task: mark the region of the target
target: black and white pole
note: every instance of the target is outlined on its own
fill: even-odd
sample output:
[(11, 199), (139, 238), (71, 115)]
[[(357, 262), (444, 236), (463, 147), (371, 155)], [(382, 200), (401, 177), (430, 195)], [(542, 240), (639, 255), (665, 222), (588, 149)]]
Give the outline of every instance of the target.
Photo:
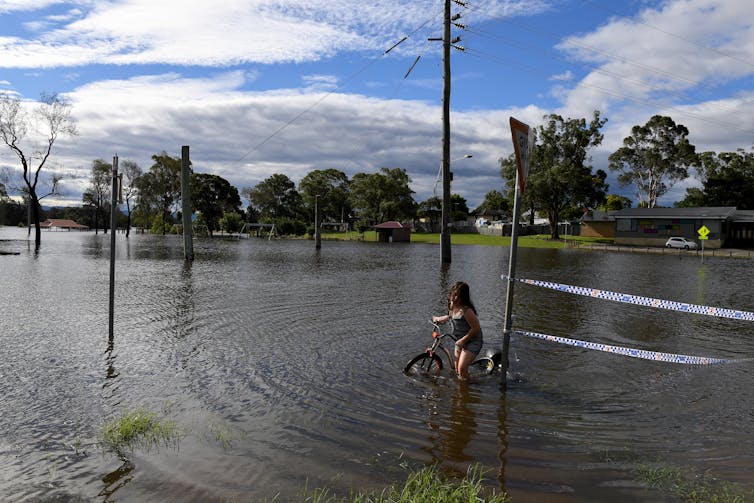
[(511, 117), (510, 122), (515, 155), (517, 162), (516, 178), (514, 187), (514, 198), (513, 219), (511, 231), (511, 242), (508, 269), (508, 280), (505, 306), (503, 343), (501, 363), (503, 368), (502, 377), (503, 384), (507, 379), (507, 373), (509, 366), (509, 353), (510, 337), (512, 330), (512, 316), (514, 285), (516, 274), (517, 248), (520, 213), (520, 200), (524, 191), (526, 180), (528, 175), (531, 150), (534, 142), (533, 133), (529, 126)]
[(119, 190), (118, 161), (118, 155), (113, 157), (112, 172), (112, 185), (111, 196), (110, 219), (110, 277), (109, 300), (109, 335), (111, 341), (114, 335), (114, 301), (115, 279), (115, 258), (117, 219), (117, 206)]

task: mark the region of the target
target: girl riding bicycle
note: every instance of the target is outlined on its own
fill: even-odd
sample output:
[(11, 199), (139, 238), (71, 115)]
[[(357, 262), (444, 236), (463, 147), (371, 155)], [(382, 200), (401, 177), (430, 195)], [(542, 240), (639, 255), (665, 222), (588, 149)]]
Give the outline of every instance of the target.
[(468, 284), (458, 281), (451, 287), (448, 300), (448, 314), (443, 316), (433, 316), (432, 321), (442, 324), (451, 321), (453, 328), (453, 337), (456, 341), (455, 348), (456, 371), (459, 378), (465, 380), (469, 378), (468, 367), (480, 351), (483, 343), (483, 335), (475, 308), (470, 298), (470, 290)]

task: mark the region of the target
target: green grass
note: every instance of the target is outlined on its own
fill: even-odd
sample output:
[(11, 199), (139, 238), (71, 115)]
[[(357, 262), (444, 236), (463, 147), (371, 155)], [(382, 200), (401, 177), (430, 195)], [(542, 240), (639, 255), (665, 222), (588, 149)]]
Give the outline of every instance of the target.
[[(551, 240), (549, 235), (530, 235), (528, 236), (519, 236), (518, 246), (526, 248), (564, 248), (569, 246), (599, 243), (613, 244), (613, 239), (572, 236), (558, 240)], [(451, 245), (458, 245), (510, 246), (512, 238), (501, 236), (491, 236), (472, 233), (468, 234), (456, 233), (451, 233)], [(353, 231), (348, 233), (342, 232), (331, 232), (322, 234), (322, 240), (360, 240), (370, 242), (377, 242), (377, 231), (368, 231), (362, 234)], [(440, 244), (440, 233), (421, 233), (413, 232), (411, 236), (411, 243), (417, 243)]]
[[(348, 497), (341, 497), (331, 494), (330, 489), (316, 489), (308, 494), (302, 494), (296, 501), (316, 503), (458, 503), (462, 502), (477, 503), (503, 503), (510, 500), (506, 494), (484, 488), (482, 484), (483, 476), (482, 470), (477, 466), (471, 466), (465, 477), (458, 479), (453, 479), (446, 477), (435, 467), (428, 467), (411, 472), (403, 485), (393, 485), (380, 491), (362, 492), (352, 492)], [(279, 501), (277, 497), (270, 501)]]
[(102, 443), (122, 456), (128, 451), (133, 452), (137, 447), (147, 451), (161, 447), (176, 447), (181, 434), (179, 427), (174, 421), (161, 419), (156, 414), (142, 409), (132, 411), (127, 411), (121, 417), (104, 424), (102, 431)]
[(643, 481), (651, 487), (672, 495), (687, 503), (745, 503), (754, 501), (754, 491), (745, 489), (739, 485), (717, 479), (707, 474), (699, 474), (678, 468), (657, 463), (641, 463), (636, 465), (635, 472), (639, 480)]

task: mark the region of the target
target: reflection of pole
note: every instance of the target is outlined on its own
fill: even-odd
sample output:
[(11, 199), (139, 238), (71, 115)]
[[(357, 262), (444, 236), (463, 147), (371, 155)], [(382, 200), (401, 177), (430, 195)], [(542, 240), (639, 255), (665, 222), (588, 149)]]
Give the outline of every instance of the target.
[(190, 191), (190, 174), (189, 169), (190, 163), (189, 150), (189, 146), (182, 146), (181, 181), (182, 217), (184, 244), (184, 252), (186, 260), (194, 260), (193, 243), (193, 232), (191, 219), (192, 211), (192, 207)]
[(442, 263), (451, 263), (450, 215), (450, 118), (450, 99), (451, 85), (450, 62), (451, 31), (450, 27), (451, 21), (451, 0), (445, 0), (444, 13), (443, 52), (443, 125), (442, 140), (443, 144), (442, 157), (442, 218), (441, 241), (441, 257)]
[(512, 324), (512, 314), (514, 283), (516, 264), (519, 221), (519, 205), (520, 201), (519, 180), (519, 175), (517, 171), (516, 177), (513, 215), (513, 219), (511, 233), (511, 240), (506, 299), (505, 312), (504, 316), (505, 324), (503, 342), (502, 357), (501, 362), (503, 366), (502, 379), (505, 384), (507, 377), (507, 372), (509, 365), (509, 347)]
[(111, 206), (110, 213), (110, 278), (109, 301), (109, 335), (111, 341), (114, 335), (114, 299), (115, 277), (115, 248), (116, 210), (118, 190), (118, 158), (116, 154), (113, 159), (112, 172)]
[(319, 195), (315, 195), (315, 249), (317, 250), (321, 249), (321, 243), (320, 222), (318, 202)]

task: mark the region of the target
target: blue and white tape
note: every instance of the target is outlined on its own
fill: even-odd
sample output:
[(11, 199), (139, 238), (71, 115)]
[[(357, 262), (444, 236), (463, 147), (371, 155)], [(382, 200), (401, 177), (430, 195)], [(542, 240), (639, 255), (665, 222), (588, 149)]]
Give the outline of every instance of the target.
[(540, 339), (581, 348), (606, 352), (631, 357), (644, 359), (648, 360), (682, 364), (699, 365), (708, 365), (729, 363), (733, 360), (716, 358), (666, 353), (642, 350), (632, 348), (616, 346), (568, 338), (518, 330), (513, 330), (514, 334)]
[[(619, 302), (682, 312), (688, 312), (703, 315), (749, 321), (754, 321), (754, 312), (744, 311), (708, 306), (684, 303), (602, 290), (538, 280), (514, 278), (516, 281), (569, 293)], [(502, 274), (501, 278), (507, 281), (511, 279), (507, 276)]]

